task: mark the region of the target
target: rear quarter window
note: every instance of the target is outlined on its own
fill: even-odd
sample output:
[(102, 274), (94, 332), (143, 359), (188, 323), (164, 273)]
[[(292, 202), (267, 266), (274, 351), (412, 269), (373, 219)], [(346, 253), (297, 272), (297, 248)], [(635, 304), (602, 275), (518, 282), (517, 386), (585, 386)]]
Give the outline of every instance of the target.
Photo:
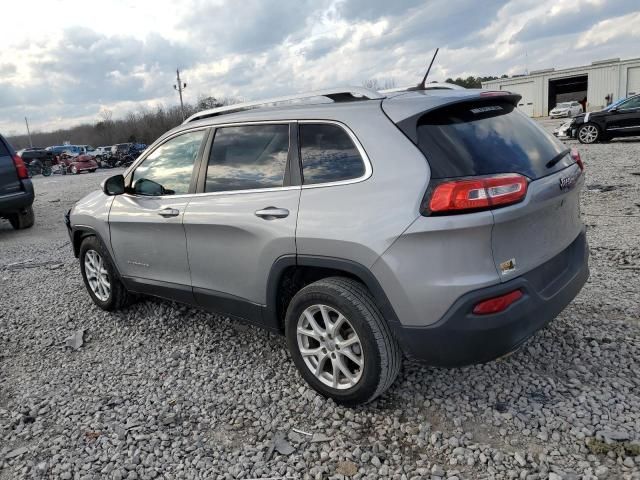
[(342, 127), (332, 124), (300, 124), (300, 153), (302, 164), (303, 184), (307, 185), (312, 184), (326, 183), (356, 179), (363, 176), (366, 171), (364, 161), (358, 149), (347, 132)]
[(427, 159), (431, 169), (433, 179), (485, 175), (501, 173), (519, 173), (533, 179), (548, 175), (566, 166), (563, 162), (553, 163), (554, 159), (567, 153), (567, 148), (509, 102), (470, 102), (455, 105), (424, 114), (417, 121), (417, 144)]

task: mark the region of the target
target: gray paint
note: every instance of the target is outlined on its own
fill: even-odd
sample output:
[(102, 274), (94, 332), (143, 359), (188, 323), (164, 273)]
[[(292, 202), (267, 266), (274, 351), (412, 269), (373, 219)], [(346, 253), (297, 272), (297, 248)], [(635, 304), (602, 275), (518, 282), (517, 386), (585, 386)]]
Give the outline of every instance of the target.
[[(430, 108), (478, 96), (478, 91), (443, 91), (401, 93), (382, 100), (258, 109), (201, 120), (177, 127), (153, 144), (130, 170), (173, 134), (191, 129), (249, 122), (322, 120), (337, 122), (352, 133), (372, 167), (363, 178), (337, 185), (316, 185), (237, 192), (190, 194), (156, 198), (121, 195), (114, 200), (98, 192), (87, 197), (72, 210), (71, 224), (88, 223), (101, 232), (108, 231), (107, 216), (111, 204), (111, 241), (119, 270), (126, 275), (187, 285), (231, 295), (258, 304), (266, 304), (266, 286), (271, 266), (279, 256), (296, 254), (347, 259), (369, 268), (382, 287), (402, 324), (411, 326), (428, 325), (437, 321), (462, 294), (506, 280), (498, 273), (500, 261), (516, 257), (517, 274), (532, 269), (562, 250), (577, 236), (582, 225), (578, 210), (579, 189), (583, 180), (568, 193), (559, 192), (558, 178), (577, 166), (531, 183), (525, 202), (499, 210), (438, 217), (421, 217), (420, 204), (430, 180), (429, 166), (421, 153), (393, 124)], [(285, 218), (267, 220), (257, 217), (254, 212), (267, 207), (286, 208), (291, 214)], [(156, 211), (167, 207), (180, 209), (180, 216), (164, 220)]]

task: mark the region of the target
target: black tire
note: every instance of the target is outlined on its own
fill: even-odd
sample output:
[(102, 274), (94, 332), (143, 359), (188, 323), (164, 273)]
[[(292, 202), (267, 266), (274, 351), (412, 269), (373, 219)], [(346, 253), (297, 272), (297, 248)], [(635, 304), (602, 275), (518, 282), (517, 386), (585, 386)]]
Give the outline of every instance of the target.
[[(126, 289), (122, 283), (119, 275), (111, 260), (111, 257), (102, 243), (96, 236), (88, 236), (82, 242), (79, 254), (80, 265), (82, 277), (86, 288), (91, 298), (96, 305), (102, 309), (108, 311), (113, 311), (121, 309), (130, 304), (133, 298)], [(108, 274), (108, 277), (111, 288), (108, 298), (104, 300), (99, 299), (94, 293), (90, 287), (85, 269), (85, 257), (87, 252), (93, 250), (99, 254), (103, 261)]]
[(90, 169), (89, 172), (92, 173), (96, 172), (96, 169)]
[[(601, 136), (600, 128), (595, 124), (590, 122), (580, 126), (577, 131), (577, 137), (580, 143), (587, 144), (591, 144), (595, 143), (599, 141)], [(586, 135), (587, 131), (594, 133), (588, 136)]]
[[(333, 399), (338, 403), (346, 405), (356, 405), (370, 402), (386, 391), (394, 382), (401, 368), (402, 357), (401, 350), (367, 288), (359, 282), (345, 277), (329, 277), (308, 285), (299, 291), (290, 302), (286, 315), (285, 326), (287, 341), (293, 360), (301, 375), (309, 385), (322, 395)], [(330, 387), (320, 381), (305, 363), (298, 346), (297, 332), (298, 322), (305, 309), (314, 305), (326, 305), (342, 313), (348, 320), (360, 340), (364, 357), (364, 364), (360, 378), (354, 386), (343, 390)]]
[(52, 170), (50, 166), (45, 165), (42, 169), (42, 175), (46, 177), (50, 176), (52, 174)]
[(17, 230), (25, 229), (29, 228), (33, 226), (35, 222), (35, 217), (32, 206), (29, 206), (22, 211), (16, 214), (12, 214), (9, 218), (9, 220), (13, 228)]

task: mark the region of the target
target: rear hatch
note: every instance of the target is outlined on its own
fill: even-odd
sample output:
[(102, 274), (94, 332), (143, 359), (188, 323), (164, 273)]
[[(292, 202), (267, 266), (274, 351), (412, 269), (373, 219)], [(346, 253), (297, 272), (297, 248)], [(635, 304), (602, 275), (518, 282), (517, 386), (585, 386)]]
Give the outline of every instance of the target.
[(0, 136), (0, 197), (20, 192), (22, 189), (21, 183), (18, 177), (12, 156), (12, 151), (4, 142)]
[[(565, 146), (515, 107), (519, 96), (478, 94), (474, 97), (436, 107), (396, 123), (418, 147), (427, 159), (431, 170), (431, 179), (425, 202), (439, 184), (464, 179), (492, 178), (501, 174), (519, 174), (527, 178), (526, 195), (515, 203), (491, 207), (495, 222), (492, 232), (492, 247), (496, 268), (504, 281), (537, 267), (569, 246), (582, 229), (579, 207), (579, 186), (582, 181), (582, 169)], [(446, 214), (470, 213), (465, 212), (442, 212)], [(435, 214), (426, 208), (425, 214)]]

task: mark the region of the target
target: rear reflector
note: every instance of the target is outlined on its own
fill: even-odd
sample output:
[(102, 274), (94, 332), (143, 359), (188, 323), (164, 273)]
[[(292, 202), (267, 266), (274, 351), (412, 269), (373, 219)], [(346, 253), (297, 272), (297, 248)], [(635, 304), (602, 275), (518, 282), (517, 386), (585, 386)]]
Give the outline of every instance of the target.
[(446, 181), (437, 185), (431, 196), (429, 208), (432, 213), (455, 212), (488, 209), (492, 207), (503, 206), (519, 202), (526, 196), (528, 183), (526, 177), (519, 174), (504, 174), (490, 177), (483, 177), (472, 179)]
[(13, 162), (19, 179), (25, 179), (29, 178), (28, 170), (21, 157), (17, 155), (13, 155)]
[(581, 158), (580, 154), (578, 150), (572, 147), (571, 152), (571, 156), (573, 160), (577, 163), (581, 170), (584, 171), (584, 165), (581, 159)]
[(521, 290), (515, 290), (504, 295), (485, 300), (476, 304), (473, 310), (473, 314), (482, 315), (497, 313), (505, 310), (512, 304), (521, 298), (523, 294)]

